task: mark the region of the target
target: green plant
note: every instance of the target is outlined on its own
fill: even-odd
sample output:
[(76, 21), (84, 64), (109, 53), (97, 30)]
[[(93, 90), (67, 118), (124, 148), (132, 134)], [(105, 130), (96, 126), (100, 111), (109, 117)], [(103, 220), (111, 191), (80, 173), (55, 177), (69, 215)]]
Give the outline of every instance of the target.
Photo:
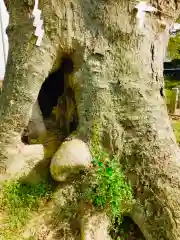
[(127, 183), (118, 160), (116, 157), (109, 158), (108, 154), (107, 154), (95, 144), (92, 151), (93, 157), (92, 168), (87, 179), (88, 183), (85, 189), (85, 199), (92, 202), (94, 206), (101, 210), (105, 210), (113, 222), (118, 219), (119, 225), (122, 219), (122, 215), (124, 210), (129, 210), (124, 208), (125, 204), (124, 203), (122, 208), (122, 203), (128, 202), (132, 200), (132, 191), (131, 186)]
[(166, 89), (165, 92), (165, 100), (167, 105), (171, 104), (170, 103), (172, 91), (168, 89)]
[(176, 120), (173, 120), (172, 123), (172, 127), (174, 131), (176, 138), (177, 142), (180, 143), (180, 121)]
[(44, 181), (36, 185), (33, 185), (17, 181), (15, 182), (7, 183), (3, 188), (1, 203), (1, 209), (7, 213), (8, 217), (8, 230), (20, 229), (26, 222), (28, 220), (30, 213), (38, 208), (41, 201), (50, 197), (51, 193), (51, 188), (49, 184), (45, 182)]
[[(176, 36), (171, 37), (169, 41), (168, 48), (168, 54), (170, 58), (176, 59), (180, 59), (180, 54), (179, 50), (180, 44), (180, 34), (178, 33), (177, 32)], [(180, 23), (180, 15), (177, 20), (176, 18), (176, 22), (179, 23)]]
[(180, 59), (180, 55), (179, 51), (180, 45), (180, 34), (178, 34), (175, 36), (170, 38), (168, 46), (168, 54), (170, 58), (175, 59)]
[(129, 236), (129, 235), (125, 233), (121, 233), (121, 236), (117, 237), (117, 239), (115, 240), (128, 240)]
[(171, 79), (170, 76), (168, 79), (166, 76), (165, 81), (165, 89), (170, 90), (173, 88), (178, 86), (179, 85), (180, 85), (178, 80)]

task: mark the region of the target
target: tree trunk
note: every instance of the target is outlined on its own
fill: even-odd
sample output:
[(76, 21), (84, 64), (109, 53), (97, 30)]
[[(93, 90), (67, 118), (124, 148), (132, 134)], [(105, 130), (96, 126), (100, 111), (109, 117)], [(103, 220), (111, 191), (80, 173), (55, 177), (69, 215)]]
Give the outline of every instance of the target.
[[(0, 163), (0, 172), (4, 179), (4, 175), (18, 173), (19, 170), (26, 166), (22, 163), (21, 165), (21, 154), (24, 163), (24, 153), (26, 156), (27, 167), (32, 159), (34, 159), (34, 164), (44, 157), (43, 148), (38, 145), (34, 145), (30, 152), (30, 146), (24, 146), (21, 142), (21, 136), (25, 127), (26, 127), (31, 115), (33, 105), (35, 102), (42, 83), (49, 72), (51, 70), (55, 54), (55, 47), (48, 37), (44, 37), (44, 46), (40, 48), (35, 48), (34, 45), (36, 39), (33, 35), (34, 31), (33, 20), (30, 16), (29, 6), (22, 1), (15, 1), (9, 4), (8, 8), (10, 15), (10, 21), (8, 29), (9, 45), (10, 43), (9, 54), (3, 88), (3, 91), (1, 95), (0, 116)], [(18, 166), (20, 167), (15, 170), (14, 166)], [(17, 160), (19, 163), (14, 164)], [(6, 150), (8, 146), (8, 152)]]
[[(83, 140), (89, 144), (91, 140), (92, 132), (97, 131), (100, 136), (100, 145), (117, 155), (119, 160), (125, 167), (127, 175), (133, 186), (136, 200), (130, 215), (134, 221), (139, 227), (147, 240), (159, 239), (180, 240), (180, 205), (179, 201), (180, 191), (180, 167), (179, 163), (180, 153), (171, 127), (163, 97), (159, 92), (163, 84), (163, 61), (168, 41), (170, 24), (180, 9), (180, 4), (176, 1), (151, 1), (159, 10), (168, 14), (146, 13), (143, 26), (139, 25), (134, 1), (76, 1), (41, 1), (39, 7), (42, 11), (45, 33), (41, 47), (35, 46), (33, 22), (29, 15), (32, 11), (32, 6), (27, 4), (27, 1), (17, 0), (8, 2), (8, 7), (10, 14), (10, 24), (8, 30), (10, 48), (0, 108), (0, 163), (2, 176), (11, 173), (19, 156), (25, 162), (23, 151), (14, 151), (19, 143), (21, 143), (20, 137), (29, 120), (33, 105), (36, 100), (41, 86), (48, 73), (63, 55), (68, 55), (74, 63), (74, 71), (66, 84), (74, 90), (78, 119), (78, 127), (73, 135)], [(42, 148), (38, 144), (36, 153), (31, 152), (27, 162), (33, 159), (39, 162), (43, 157)], [(91, 237), (85, 234), (82, 239), (98, 239), (99, 233)], [(22, 150), (26, 147), (33, 147), (21, 145)]]

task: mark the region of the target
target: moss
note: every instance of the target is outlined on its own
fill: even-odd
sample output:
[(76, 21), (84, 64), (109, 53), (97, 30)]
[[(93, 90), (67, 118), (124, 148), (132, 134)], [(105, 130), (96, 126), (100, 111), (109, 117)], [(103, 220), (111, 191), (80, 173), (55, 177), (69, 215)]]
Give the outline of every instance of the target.
[(51, 176), (52, 174), (55, 179), (60, 175), (62, 168), (63, 167), (59, 168), (61, 167), (55, 165), (51, 166)]
[(58, 141), (57, 140), (55, 137), (50, 140), (52, 141), (48, 141), (48, 144), (46, 145), (44, 149), (45, 149), (45, 158), (52, 158), (55, 153), (58, 149), (60, 145), (60, 143), (62, 142)]
[(0, 208), (7, 216), (7, 222), (6, 229), (4, 229), (3, 234), (3, 239), (5, 240), (14, 239), (18, 239), (18, 235), (29, 219), (33, 211), (37, 211), (41, 202), (46, 200), (50, 198), (51, 194), (51, 187), (48, 183), (44, 181), (36, 185), (33, 185), (17, 181), (15, 182), (11, 182), (6, 184), (3, 188), (2, 196), (0, 204)]
[(97, 120), (97, 121), (93, 123), (91, 134), (91, 143), (90, 145), (92, 157), (93, 157), (91, 169), (85, 176), (84, 189), (83, 196), (84, 200), (92, 203), (97, 210), (101, 210), (105, 211), (111, 220), (112, 224), (117, 218), (120, 224), (123, 213), (129, 211), (128, 207), (133, 199), (132, 189), (123, 173), (119, 160), (116, 156), (111, 156), (102, 148), (101, 143), (101, 120)]

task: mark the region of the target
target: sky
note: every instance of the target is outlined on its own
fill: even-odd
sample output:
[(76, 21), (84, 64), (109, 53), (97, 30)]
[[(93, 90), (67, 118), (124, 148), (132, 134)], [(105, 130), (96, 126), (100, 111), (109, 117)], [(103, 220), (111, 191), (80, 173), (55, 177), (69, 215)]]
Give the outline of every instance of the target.
[(6, 56), (7, 58), (8, 50), (8, 40), (7, 36), (5, 32), (5, 30), (8, 25), (9, 20), (9, 16), (6, 10), (6, 8), (4, 4), (4, 1), (2, 0), (0, 0), (0, 11), (1, 15), (0, 16), (2, 17), (2, 21), (3, 29), (2, 29), (0, 24), (0, 79), (3, 79), (5, 70), (5, 65), (3, 49), (3, 44), (2, 37), (4, 37), (5, 46), (5, 50)]

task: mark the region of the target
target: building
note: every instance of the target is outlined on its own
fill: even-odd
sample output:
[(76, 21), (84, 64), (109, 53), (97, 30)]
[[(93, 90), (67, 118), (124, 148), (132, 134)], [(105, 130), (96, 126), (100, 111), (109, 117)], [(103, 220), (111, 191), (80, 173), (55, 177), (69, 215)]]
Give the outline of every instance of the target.
[(8, 54), (8, 38), (6, 34), (6, 29), (8, 25), (9, 20), (9, 16), (5, 6), (3, 0), (0, 0), (0, 80), (4, 78), (5, 68), (6, 63)]

